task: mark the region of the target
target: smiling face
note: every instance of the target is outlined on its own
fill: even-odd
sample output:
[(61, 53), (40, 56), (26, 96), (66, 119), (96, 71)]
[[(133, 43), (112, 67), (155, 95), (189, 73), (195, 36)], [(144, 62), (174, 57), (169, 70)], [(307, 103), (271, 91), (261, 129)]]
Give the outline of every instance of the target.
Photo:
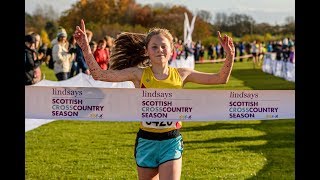
[(173, 53), (173, 38), (169, 30), (161, 28), (154, 28), (150, 29), (146, 37), (145, 44), (146, 42), (146, 54), (148, 55), (152, 65), (163, 65), (167, 64)]
[(152, 36), (147, 46), (147, 53), (150, 59), (152, 64), (156, 64), (161, 63), (159, 64), (167, 63), (170, 58), (172, 55), (172, 49), (171, 44), (167, 38), (163, 35), (162, 34), (158, 34), (153, 36)]

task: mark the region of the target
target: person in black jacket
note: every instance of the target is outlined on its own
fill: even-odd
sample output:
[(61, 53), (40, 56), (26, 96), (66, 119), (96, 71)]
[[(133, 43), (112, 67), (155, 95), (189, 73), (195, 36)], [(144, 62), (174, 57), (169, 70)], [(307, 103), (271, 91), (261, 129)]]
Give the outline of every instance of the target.
[[(77, 62), (77, 67), (76, 74), (79, 74), (80, 72), (84, 73), (88, 75), (90, 75), (90, 71), (88, 66), (84, 58), (82, 50), (78, 44), (76, 44), (76, 57), (75, 61)], [(86, 30), (86, 34), (89, 41), (90, 42), (91, 42), (93, 35), (92, 31), (88, 30)], [(93, 51), (92, 53), (94, 53)]]
[(41, 60), (38, 60), (36, 53), (37, 55), (37, 53), (35, 49), (35, 45), (36, 41), (35, 37), (31, 35), (26, 35), (25, 38), (25, 85), (31, 85), (35, 83), (34, 79), (35, 77), (35, 68), (39, 67), (41, 64)]

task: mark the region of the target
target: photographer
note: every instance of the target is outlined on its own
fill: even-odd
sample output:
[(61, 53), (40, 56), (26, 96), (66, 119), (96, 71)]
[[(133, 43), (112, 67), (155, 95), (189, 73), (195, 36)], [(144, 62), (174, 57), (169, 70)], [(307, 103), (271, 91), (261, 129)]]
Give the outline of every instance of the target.
[(37, 69), (40, 70), (40, 66), (42, 61), (37, 58), (37, 52), (35, 48), (36, 46), (36, 39), (34, 36), (30, 35), (26, 35), (25, 38), (25, 85), (31, 85), (37, 83), (39, 79), (36, 72)]

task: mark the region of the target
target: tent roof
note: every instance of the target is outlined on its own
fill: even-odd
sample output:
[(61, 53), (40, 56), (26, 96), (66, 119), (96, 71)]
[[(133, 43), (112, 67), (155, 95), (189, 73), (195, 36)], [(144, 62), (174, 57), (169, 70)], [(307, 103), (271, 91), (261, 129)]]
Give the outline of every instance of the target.
[(80, 73), (75, 76), (69, 79), (61, 81), (56, 81), (46, 80), (44, 79), (37, 83), (32, 86), (44, 86), (63, 87), (95, 87), (114, 88), (134, 88), (134, 86), (133, 82), (129, 81), (121, 82), (107, 82), (95, 80), (89, 75), (82, 73)]

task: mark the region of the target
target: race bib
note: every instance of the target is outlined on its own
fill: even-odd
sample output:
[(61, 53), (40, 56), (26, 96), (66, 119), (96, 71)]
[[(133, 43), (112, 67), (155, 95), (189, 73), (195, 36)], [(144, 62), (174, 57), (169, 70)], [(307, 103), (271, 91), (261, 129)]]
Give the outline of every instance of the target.
[(161, 129), (172, 128), (176, 129), (181, 128), (178, 126), (180, 126), (179, 122), (173, 121), (143, 121), (142, 124), (142, 126), (148, 128)]

